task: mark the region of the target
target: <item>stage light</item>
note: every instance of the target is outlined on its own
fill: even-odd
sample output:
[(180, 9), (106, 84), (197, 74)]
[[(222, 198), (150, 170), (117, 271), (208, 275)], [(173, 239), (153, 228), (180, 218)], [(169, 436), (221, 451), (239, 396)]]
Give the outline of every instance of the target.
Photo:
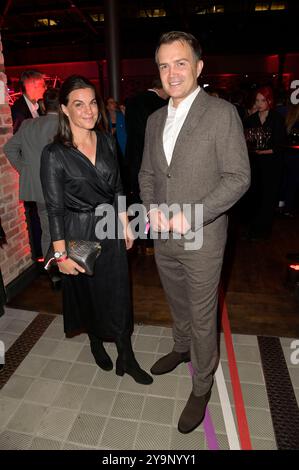
[(298, 262), (294, 262), (288, 265), (287, 278), (287, 284), (290, 286), (288, 287), (295, 288), (297, 283), (298, 285), (299, 283), (299, 264)]
[(296, 297), (299, 302), (299, 252), (294, 252), (292, 253), (288, 253), (286, 256), (288, 265), (287, 269), (286, 282), (286, 287), (294, 291)]
[(296, 271), (299, 271), (299, 264), (293, 264), (289, 266), (291, 270), (292, 269)]

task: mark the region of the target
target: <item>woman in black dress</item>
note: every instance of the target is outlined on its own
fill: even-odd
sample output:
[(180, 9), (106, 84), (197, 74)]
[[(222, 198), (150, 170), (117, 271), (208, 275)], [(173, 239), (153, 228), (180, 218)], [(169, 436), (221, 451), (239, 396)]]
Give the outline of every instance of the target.
[[(126, 372), (139, 383), (148, 384), (152, 383), (152, 377), (141, 369), (135, 358), (131, 344), (133, 324), (126, 250), (132, 247), (133, 240), (125, 210), (117, 206), (118, 197), (123, 195), (118, 166), (115, 145), (112, 138), (102, 130), (98, 130), (100, 121), (105, 116), (102, 101), (98, 102), (93, 84), (83, 77), (74, 75), (65, 80), (60, 91), (60, 104), (59, 129), (55, 141), (44, 148), (41, 161), (41, 180), (48, 212), (52, 242), (59, 269), (63, 276), (63, 309), (65, 334), (85, 327), (90, 339), (91, 350), (99, 367), (105, 370), (111, 370), (114, 366), (103, 345), (103, 340), (112, 340), (116, 343), (118, 354), (116, 365), (116, 375), (122, 375)], [(95, 209), (104, 205), (114, 208), (121, 222), (124, 237), (101, 238), (102, 252), (96, 262), (94, 276), (87, 276), (79, 265), (67, 256), (65, 240), (86, 240), (97, 241), (96, 226), (101, 219)]]
[(248, 144), (251, 167), (251, 187), (247, 196), (249, 200), (249, 213), (247, 214), (250, 223), (249, 227), (248, 236), (249, 240), (262, 239), (266, 239), (270, 236), (275, 209), (278, 202), (278, 195), (282, 177), (283, 163), (283, 146), (285, 142), (286, 132), (283, 118), (278, 111), (273, 109), (274, 105), (272, 90), (267, 85), (257, 90), (256, 95), (255, 102), (257, 109), (255, 113), (248, 117), (244, 123), (246, 140)]

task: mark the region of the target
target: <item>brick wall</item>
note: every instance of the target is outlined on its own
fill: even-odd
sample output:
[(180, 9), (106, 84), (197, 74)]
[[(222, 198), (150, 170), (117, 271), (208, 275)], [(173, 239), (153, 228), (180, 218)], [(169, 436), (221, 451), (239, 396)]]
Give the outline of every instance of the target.
[(8, 244), (2, 249), (0, 249), (0, 266), (5, 286), (17, 277), (18, 275), (32, 264), (30, 248), (23, 204), (19, 202), (18, 195), (18, 174), (10, 165), (3, 152), (3, 146), (12, 134), (12, 124), (10, 108), (8, 104), (8, 98), (6, 86), (6, 76), (4, 72), (4, 60), (0, 35), (0, 212), (1, 222), (6, 235)]

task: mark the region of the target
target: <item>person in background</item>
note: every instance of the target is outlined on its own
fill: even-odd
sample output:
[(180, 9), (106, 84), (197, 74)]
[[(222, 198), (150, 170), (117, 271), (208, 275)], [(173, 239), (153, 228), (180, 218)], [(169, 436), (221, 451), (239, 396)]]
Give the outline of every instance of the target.
[[(4, 315), (5, 313), (4, 306), (7, 300), (6, 295), (6, 293), (4, 285), (1, 270), (1, 266), (0, 269), (0, 317)], [(1, 217), (0, 220), (0, 248), (2, 249), (5, 244), (7, 243), (6, 238), (6, 236), (1, 224)], [(2, 348), (0, 356), (0, 374), (4, 369), (5, 352)]]
[(219, 98), (220, 96), (219, 91), (215, 88), (211, 86), (209, 86), (205, 87), (206, 94), (207, 93), (211, 96), (213, 96)]
[[(129, 226), (125, 207), (118, 205), (118, 196), (124, 195), (120, 178), (114, 139), (99, 126), (105, 119), (105, 110), (101, 99), (97, 98), (94, 85), (85, 77), (74, 75), (67, 78), (61, 86), (60, 95), (59, 127), (54, 142), (43, 149), (41, 164), (41, 180), (48, 213), (51, 236), (56, 259), (62, 277), (64, 329), (66, 334), (72, 334), (76, 331), (85, 329), (89, 335), (91, 351), (98, 366), (107, 371), (113, 369), (113, 364), (103, 345), (104, 340), (113, 340), (116, 344), (118, 355), (116, 362), (116, 374), (121, 376), (127, 373), (139, 384), (150, 384), (154, 380), (138, 364), (131, 345), (131, 337), (133, 329), (133, 320), (126, 249), (130, 249), (133, 244), (133, 235)], [(93, 277), (86, 275), (81, 267), (68, 256), (66, 244), (70, 240), (101, 241), (102, 254), (97, 258)], [(115, 209), (115, 223), (119, 219), (122, 225), (123, 237), (116, 232), (107, 237), (96, 234), (96, 228), (102, 217), (96, 213), (96, 208), (107, 207)]]
[(299, 104), (290, 104), (286, 116), (286, 128), (288, 137), (287, 140), (287, 145), (285, 151), (285, 169), (286, 179), (284, 199), (284, 207), (282, 213), (284, 217), (293, 218), (298, 210), (299, 180)]
[(248, 117), (257, 112), (256, 99), (255, 92), (250, 91), (247, 95), (244, 101), (245, 101), (244, 106), (244, 113), (242, 121), (244, 125), (244, 123), (248, 118)]
[[(178, 431), (188, 433), (195, 429), (204, 419), (206, 407), (211, 395), (213, 376), (218, 359), (217, 336), (217, 316), (218, 290), (227, 234), (227, 212), (250, 186), (250, 171), (247, 150), (241, 122), (235, 107), (226, 101), (208, 95), (198, 84), (197, 80), (201, 73), (203, 66), (201, 47), (195, 37), (185, 32), (173, 31), (162, 35), (156, 50), (156, 60), (164, 90), (170, 97), (169, 104), (148, 117), (143, 158), (139, 178), (142, 201), (147, 210), (151, 228), (160, 238), (154, 240), (156, 262), (173, 318), (173, 328), (174, 346), (172, 351), (159, 359), (150, 369), (153, 374), (159, 375), (171, 372), (180, 364), (191, 360), (194, 372), (192, 380), (192, 390), (178, 423)], [(189, 234), (193, 239), (196, 233), (203, 234), (203, 246), (188, 247)], [(163, 211), (161, 203), (169, 208), (175, 203), (177, 209), (168, 217)], [(203, 220), (197, 223), (195, 218), (203, 207)], [(185, 203), (189, 205), (191, 214), (183, 211)], [(163, 240), (163, 232), (167, 232), (168, 238)]]
[(236, 108), (238, 112), (240, 118), (242, 122), (244, 121), (245, 113), (246, 112), (244, 104), (244, 93), (241, 93), (243, 92), (239, 90), (237, 91), (232, 92), (230, 99), (230, 101)]
[(43, 96), (46, 89), (46, 85), (43, 74), (35, 70), (26, 70), (21, 74), (20, 81), (22, 96), (15, 101), (11, 108), (13, 124), (13, 132), (15, 133), (18, 129), (23, 121), (24, 119), (35, 118), (43, 114), (38, 102)]
[[(129, 204), (141, 203), (138, 176), (141, 165), (143, 152), (146, 126), (148, 117), (155, 111), (166, 105), (168, 97), (163, 88), (160, 78), (158, 77), (153, 80), (150, 88), (128, 99), (126, 105), (126, 125), (127, 133), (126, 160), (128, 167), (128, 177), (129, 185), (128, 198)], [(146, 239), (137, 238), (135, 244), (138, 254), (153, 255), (154, 253), (153, 242), (150, 237), (149, 232)]]
[(148, 117), (155, 111), (166, 105), (167, 103), (168, 96), (163, 89), (160, 78), (155, 78), (150, 88), (128, 99), (126, 103), (126, 118), (125, 116), (127, 133), (126, 160), (128, 165), (129, 179), (129, 194), (130, 202), (133, 203), (140, 202), (140, 191), (138, 177), (141, 165), (144, 146), (145, 133)]
[(126, 105), (122, 103), (119, 104), (119, 110), (123, 113), (124, 117), (126, 113)]
[(0, 248), (3, 248), (4, 245), (7, 244), (6, 234), (5, 233), (1, 223), (1, 217), (0, 220)]
[(9, 161), (18, 172), (20, 176), (19, 185), (19, 199), (25, 201), (32, 201), (36, 202), (42, 231), (42, 239), (41, 237), (43, 257), (45, 256), (49, 248), (51, 242), (47, 212), (40, 180), (40, 161), (43, 148), (52, 141), (57, 132), (58, 128), (59, 94), (59, 90), (50, 88), (43, 94), (43, 99), (46, 115), (33, 119), (28, 119), (24, 120), (18, 130), (6, 144), (4, 147), (4, 151)]
[[(13, 124), (13, 132), (16, 133), (24, 119), (37, 118), (44, 113), (37, 102), (42, 98), (46, 89), (46, 85), (43, 74), (35, 70), (25, 70), (20, 77), (20, 83), (22, 94), (22, 96), (15, 101), (11, 108)], [(41, 241), (41, 228), (36, 203), (32, 201), (25, 200), (24, 203), (25, 213), (29, 236), (32, 258), (34, 260), (38, 259), (42, 254)]]
[(113, 136), (115, 136), (118, 145), (120, 150), (123, 157), (125, 156), (126, 140), (127, 139), (126, 132), (124, 113), (120, 110), (116, 101), (110, 96), (106, 101), (106, 105), (109, 129)]
[(276, 206), (278, 202), (279, 191), (282, 178), (283, 166), (283, 147), (286, 142), (286, 131), (283, 117), (274, 109), (274, 103), (272, 90), (269, 86), (265, 86), (258, 89), (255, 96), (255, 104), (258, 110), (247, 118), (244, 124), (246, 138), (249, 146), (252, 177), (252, 182), (250, 190), (249, 205), (249, 226), (247, 234), (247, 239), (252, 241), (260, 239), (266, 239), (270, 237), (272, 228), (272, 224)]
[(118, 158), (120, 170), (121, 178), (124, 188), (125, 192), (127, 193), (128, 182), (127, 167), (127, 163), (125, 157), (125, 153), (127, 137), (126, 130), (124, 113), (120, 110), (117, 103), (113, 97), (109, 97), (106, 101), (106, 106), (108, 121), (108, 128), (111, 133), (114, 137), (116, 141)]

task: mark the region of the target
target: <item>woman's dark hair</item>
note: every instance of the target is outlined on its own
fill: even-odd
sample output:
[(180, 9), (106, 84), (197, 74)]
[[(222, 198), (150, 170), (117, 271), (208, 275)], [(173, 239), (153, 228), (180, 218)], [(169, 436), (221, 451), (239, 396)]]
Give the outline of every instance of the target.
[(158, 66), (159, 65), (158, 60), (158, 52), (160, 48), (163, 44), (171, 44), (174, 42), (188, 43), (191, 48), (194, 58), (196, 62), (202, 59), (202, 50), (201, 46), (199, 42), (192, 34), (180, 31), (172, 31), (162, 34), (158, 42), (155, 53), (155, 60)]
[(105, 109), (102, 98), (97, 94), (96, 89), (92, 82), (86, 78), (82, 76), (78, 75), (72, 75), (67, 78), (63, 83), (60, 89), (59, 98), (60, 107), (59, 112), (59, 123), (57, 135), (56, 135), (54, 141), (62, 143), (67, 146), (73, 146), (73, 137), (70, 126), (68, 117), (64, 114), (61, 108), (61, 105), (68, 106), (69, 97), (70, 93), (75, 90), (82, 89), (90, 88), (94, 91), (99, 111), (99, 116), (95, 125), (95, 129), (101, 129), (102, 131), (106, 131), (108, 126), (106, 114)]

